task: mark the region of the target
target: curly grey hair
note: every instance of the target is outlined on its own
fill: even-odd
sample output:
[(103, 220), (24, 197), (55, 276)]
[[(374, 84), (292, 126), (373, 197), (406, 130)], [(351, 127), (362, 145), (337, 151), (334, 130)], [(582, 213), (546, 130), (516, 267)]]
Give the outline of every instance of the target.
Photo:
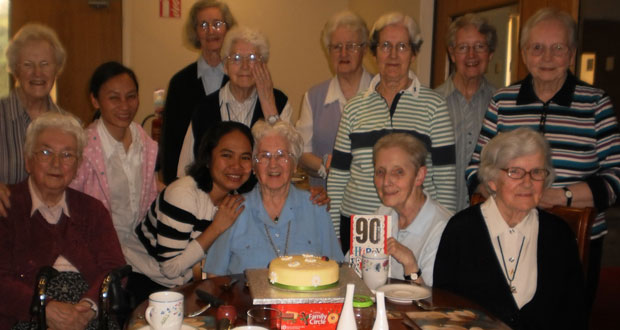
[(496, 28), (488, 23), (486, 19), (473, 13), (468, 13), (458, 18), (451, 23), (448, 31), (446, 41), (449, 48), (455, 47), (456, 35), (459, 30), (468, 26), (474, 26), (479, 33), (485, 37), (489, 49), (489, 53), (493, 53), (497, 45), (497, 37)]
[(393, 25), (402, 24), (407, 29), (411, 46), (414, 54), (418, 53), (422, 43), (423, 42), (421, 32), (415, 20), (409, 16), (399, 12), (392, 12), (383, 15), (377, 19), (372, 28), (370, 34), (370, 48), (372, 53), (376, 56), (379, 39), (379, 35), (382, 29), (389, 25)]
[(543, 154), (544, 162), (544, 167), (550, 172), (543, 185), (548, 188), (555, 179), (555, 172), (551, 160), (551, 153), (549, 145), (545, 138), (539, 133), (527, 127), (521, 127), (511, 131), (501, 133), (490, 140), (486, 146), (482, 150), (478, 175), (480, 182), (484, 184), (491, 192), (488, 182), (496, 180), (502, 168), (505, 168), (510, 161), (520, 157), (535, 154), (539, 152)]
[(531, 29), (539, 23), (543, 21), (556, 20), (562, 23), (566, 29), (568, 40), (568, 46), (573, 50), (577, 45), (577, 26), (572, 16), (566, 12), (553, 8), (542, 8), (529, 18), (523, 27), (521, 32), (520, 43), (521, 49), (525, 49), (527, 42), (529, 41)]
[(218, 8), (222, 14), (223, 20), (226, 24), (228, 30), (232, 28), (236, 25), (236, 21), (227, 4), (221, 1), (215, 0), (198, 0), (191, 8), (185, 24), (185, 36), (187, 41), (197, 49), (200, 49), (201, 45), (196, 30), (198, 25), (197, 16), (200, 11), (206, 8)]
[(27, 129), (24, 147), (24, 157), (32, 157), (34, 154), (34, 146), (39, 135), (45, 130), (51, 128), (55, 128), (72, 135), (75, 137), (77, 144), (77, 155), (78, 159), (81, 159), (83, 150), (87, 142), (87, 137), (78, 119), (74, 115), (67, 113), (61, 113), (48, 111), (37, 117), (34, 121), (30, 123)]
[(30, 23), (23, 26), (14, 36), (10, 42), (6, 50), (6, 55), (8, 63), (8, 71), (14, 75), (16, 74), (19, 57), (21, 50), (27, 43), (35, 41), (44, 41), (48, 42), (54, 51), (54, 55), (57, 68), (57, 74), (61, 73), (65, 63), (66, 57), (66, 52), (55, 31), (49, 27), (38, 23)]
[(367, 44), (368, 40), (368, 29), (364, 20), (358, 15), (350, 11), (343, 11), (332, 16), (326, 23), (322, 31), (322, 42), (325, 49), (327, 49), (330, 43), (332, 33), (340, 27), (344, 27), (358, 34), (360, 43)]
[(262, 120), (257, 121), (252, 128), (252, 133), (255, 141), (253, 153), (253, 156), (256, 156), (258, 152), (258, 148), (262, 139), (263, 138), (270, 135), (278, 135), (284, 138), (289, 143), (289, 152), (291, 152), (293, 156), (295, 165), (296, 166), (302, 153), (304, 144), (302, 136), (292, 124), (284, 120), (279, 120), (274, 124), (272, 125), (261, 119)]
[(261, 56), (264, 63), (268, 62), (270, 45), (266, 36), (262, 33), (260, 31), (243, 26), (237, 26), (229, 31), (226, 35), (220, 54), (223, 61), (229, 56), (234, 43), (238, 41), (244, 41), (249, 43), (256, 47), (260, 56)]

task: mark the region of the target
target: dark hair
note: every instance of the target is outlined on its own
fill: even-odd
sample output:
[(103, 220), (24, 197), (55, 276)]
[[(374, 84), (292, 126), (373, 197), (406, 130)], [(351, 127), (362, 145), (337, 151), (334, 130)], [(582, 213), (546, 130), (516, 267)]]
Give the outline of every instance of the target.
[(187, 174), (193, 177), (200, 189), (208, 193), (212, 190), (213, 183), (210, 171), (210, 166), (212, 159), (212, 153), (222, 138), (224, 136), (234, 131), (239, 131), (249, 140), (251, 148), (253, 148), (254, 144), (250, 128), (243, 124), (237, 122), (227, 121), (225, 122), (219, 122), (209, 128), (207, 132), (202, 137), (195, 160), (190, 166), (187, 172)]
[(110, 61), (102, 64), (96, 68), (90, 80), (89, 91), (97, 100), (98, 95), (102, 85), (112, 78), (122, 74), (127, 74), (134, 82), (136, 87), (136, 91), (138, 91), (138, 82), (135, 73), (129, 68), (125, 66), (120, 63), (114, 61)]

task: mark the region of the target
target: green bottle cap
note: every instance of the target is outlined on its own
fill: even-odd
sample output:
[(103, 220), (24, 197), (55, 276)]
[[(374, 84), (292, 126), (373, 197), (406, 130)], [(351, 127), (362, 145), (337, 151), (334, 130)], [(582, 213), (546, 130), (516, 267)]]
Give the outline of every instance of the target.
[(353, 307), (358, 308), (364, 308), (369, 307), (373, 305), (373, 301), (372, 300), (369, 296), (361, 295), (354, 295), (353, 300)]

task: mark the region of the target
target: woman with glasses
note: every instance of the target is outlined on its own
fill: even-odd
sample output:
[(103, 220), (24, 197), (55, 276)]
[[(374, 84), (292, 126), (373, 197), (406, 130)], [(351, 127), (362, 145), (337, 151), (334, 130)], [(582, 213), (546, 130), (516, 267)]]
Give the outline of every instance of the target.
[[(236, 121), (251, 127), (259, 118), (264, 118), (272, 124), (281, 119), (286, 121), (290, 120), (292, 109), (285, 94), (274, 88), (267, 65), (269, 58), (269, 44), (265, 35), (258, 31), (247, 27), (236, 27), (227, 34), (221, 50), (221, 56), (224, 62), (224, 70), (231, 79), (219, 90), (209, 95), (197, 106), (186, 134), (178, 164), (178, 177), (185, 176), (187, 166), (196, 158), (198, 143), (210, 126), (221, 121)], [(249, 180), (248, 185), (254, 185), (256, 180)]]
[(469, 206), (469, 200), (464, 173), (475, 147), (482, 123), (483, 118), (491, 98), (496, 88), (489, 83), (484, 76), (495, 49), (497, 41), (496, 29), (483, 18), (474, 14), (467, 14), (458, 18), (451, 23), (447, 35), (447, 46), (450, 59), (454, 64), (455, 70), (451, 75), (436, 91), (446, 99), (455, 134), (457, 186), (456, 210), (461, 210)]
[(344, 108), (338, 130), (327, 184), (328, 194), (332, 201), (330, 210), (334, 223), (338, 223), (343, 252), (349, 250), (350, 216), (357, 214), (372, 214), (381, 204), (373, 183), (372, 147), (379, 138), (391, 132), (401, 132), (411, 134), (423, 141), (429, 153), (426, 158), (428, 173), (423, 186), (432, 199), (436, 200), (449, 210), (455, 210), (455, 176), (454, 135), (445, 100), (435, 92), (423, 86), (410, 68), (422, 42), (419, 28), (412, 18), (401, 13), (395, 12), (381, 16), (375, 24), (371, 32), (370, 48), (377, 61), (379, 72), (370, 83), (370, 87), (352, 98)]
[(603, 238), (607, 232), (604, 211), (616, 202), (620, 189), (620, 138), (616, 116), (610, 99), (605, 92), (578, 80), (568, 69), (574, 63), (577, 45), (577, 25), (569, 14), (555, 9), (546, 8), (538, 11), (527, 21), (522, 30), (520, 43), (522, 56), (530, 73), (523, 81), (498, 91), (493, 97), (486, 113), (476, 148), (466, 172), (469, 190), (473, 192), (479, 187), (477, 175), (480, 159), (480, 152), (490, 139), (502, 132), (526, 126), (538, 131), (548, 139), (551, 147), (553, 165), (556, 169), (557, 177), (551, 186), (544, 190), (539, 206), (545, 208), (557, 205), (577, 207), (594, 207), (600, 212), (594, 222), (591, 232), (590, 254), (588, 260), (588, 275), (587, 299), (590, 303), (594, 300), (600, 269)]
[[(27, 128), (23, 155), (29, 176), (22, 182), (9, 186), (11, 206), (6, 217), (0, 216), (0, 294), (7, 299), (0, 300), (0, 329), (57, 329), (99, 329), (96, 316), (98, 307), (103, 311), (104, 306), (98, 306), (100, 288), (104, 278), (110, 271), (126, 264), (109, 213), (99, 200), (68, 187), (83, 160), (83, 150), (87, 139), (79, 121), (74, 116), (50, 111), (40, 115)], [(30, 310), (39, 271), (43, 266), (52, 266), (54, 275), (48, 282), (45, 307), (46, 324), (38, 325)], [(119, 329), (118, 324), (108, 324), (109, 329)]]
[(331, 222), (325, 207), (311, 204), (309, 192), (301, 190), (290, 183), (303, 147), (303, 138), (288, 121), (278, 121), (272, 125), (260, 119), (251, 130), (255, 140), (253, 155), (253, 169), (258, 179), (258, 183), (254, 189), (245, 195), (244, 209), (232, 226), (220, 236), (211, 247), (206, 259), (205, 271), (211, 275), (241, 274), (246, 268), (266, 268), (271, 260), (279, 256), (298, 254), (310, 254), (327, 257), (333, 260), (342, 261), (343, 257)]
[(200, 0), (195, 2), (190, 10), (185, 26), (185, 38), (188, 44), (201, 52), (198, 60), (179, 71), (170, 79), (163, 115), (163, 123), (161, 141), (161, 153), (160, 166), (162, 171), (164, 183), (168, 184), (176, 179), (178, 161), (182, 143), (194, 110), (200, 101), (210, 94), (218, 90), (228, 81), (220, 53), (225, 36), (229, 30), (235, 26), (236, 22), (228, 6), (225, 2), (217, 0)]
[(330, 65), (335, 76), (311, 88), (305, 93), (299, 119), (296, 126), (304, 139), (304, 151), (300, 159), (301, 165), (310, 173), (310, 184), (325, 186), (338, 126), (342, 111), (347, 101), (361, 91), (366, 90), (372, 77), (363, 67), (362, 63), (368, 45), (368, 30), (365, 22), (357, 15), (349, 11), (344, 11), (331, 17), (325, 25), (322, 32), (322, 40), (324, 48), (327, 52)]
[(546, 189), (555, 180), (555, 173), (551, 161), (551, 149), (542, 135), (526, 127), (522, 127), (496, 136), (483, 148), (478, 176), (480, 180), (491, 193), (486, 201), (457, 213), (448, 223), (442, 235), (435, 261), (433, 287), (447, 290), (472, 300), (500, 319), (513, 329), (586, 329), (586, 323), (583, 292), (584, 286), (582, 270), (578, 255), (575, 236), (567, 223), (557, 217), (537, 208)]

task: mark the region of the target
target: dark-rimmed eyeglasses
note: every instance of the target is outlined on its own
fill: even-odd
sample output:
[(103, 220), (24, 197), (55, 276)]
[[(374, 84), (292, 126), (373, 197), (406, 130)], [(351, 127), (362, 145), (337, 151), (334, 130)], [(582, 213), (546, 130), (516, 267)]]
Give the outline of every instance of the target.
[(336, 44), (332, 44), (328, 45), (328, 49), (330, 53), (340, 53), (344, 48), (347, 52), (352, 53), (356, 53), (360, 50), (359, 49), (365, 46), (365, 43), (348, 43), (342, 44), (344, 43), (340, 43)]
[(262, 60), (262, 56), (254, 54), (244, 55), (246, 56), (236, 53), (238, 54), (234, 54), (227, 56), (227, 60), (233, 64), (238, 65), (240, 65), (243, 61), (247, 61), (248, 63), (253, 64), (257, 62)]
[(401, 53), (406, 52), (412, 49), (412, 45), (411, 43), (401, 42), (397, 43), (394, 45), (388, 41), (384, 41), (386, 42), (381, 43), (378, 45), (378, 49), (385, 53), (390, 53), (394, 47), (398, 51), (396, 52)]
[(472, 44), (462, 43), (453, 47), (455, 53), (460, 54), (465, 54), (469, 53), (470, 49), (473, 49), (475, 53), (485, 53), (489, 51), (489, 46), (485, 43), (476, 43)]
[(71, 166), (75, 164), (77, 160), (77, 156), (73, 152), (65, 151), (55, 152), (49, 149), (42, 149), (34, 153), (35, 158), (38, 162), (47, 164), (51, 162), (54, 158), (58, 158), (61, 164), (65, 166)]
[(549, 49), (551, 55), (555, 57), (559, 57), (564, 56), (569, 53), (569, 48), (567, 45), (560, 43), (553, 44), (548, 47), (546, 45), (535, 43), (527, 46), (526, 50), (529, 55), (534, 56), (540, 56), (544, 54)]
[(198, 26), (205, 30), (205, 31), (209, 29), (209, 27), (210, 25), (212, 29), (216, 31), (220, 31), (222, 29), (226, 26), (226, 22), (219, 20), (215, 20), (211, 22), (205, 21), (203, 21), (199, 23), (198, 22)]
[(539, 181), (544, 181), (550, 173), (547, 169), (541, 168), (536, 168), (529, 171), (525, 171), (525, 169), (518, 167), (512, 167), (508, 168), (502, 168), (501, 170), (506, 172), (508, 176), (513, 179), (520, 179), (524, 178), (527, 173), (532, 180)]
[(283, 165), (289, 162), (289, 158), (293, 157), (292, 153), (285, 150), (278, 149), (274, 153), (268, 152), (260, 152), (253, 157), (256, 163), (264, 165), (269, 164), (270, 160), (273, 158), (278, 164)]

